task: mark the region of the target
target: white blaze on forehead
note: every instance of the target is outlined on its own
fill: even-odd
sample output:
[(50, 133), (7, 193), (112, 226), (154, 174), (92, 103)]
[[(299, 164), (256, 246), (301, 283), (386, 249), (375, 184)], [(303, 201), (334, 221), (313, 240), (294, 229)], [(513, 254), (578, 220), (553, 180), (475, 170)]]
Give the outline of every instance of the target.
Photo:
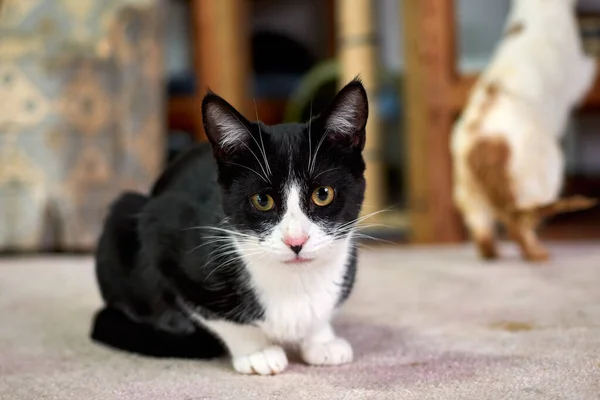
[(299, 187), (296, 183), (291, 183), (287, 191), (286, 208), (285, 213), (280, 224), (284, 236), (295, 237), (305, 236), (309, 234), (309, 230), (311, 223), (309, 219), (303, 211), (300, 205), (301, 203), (301, 192)]

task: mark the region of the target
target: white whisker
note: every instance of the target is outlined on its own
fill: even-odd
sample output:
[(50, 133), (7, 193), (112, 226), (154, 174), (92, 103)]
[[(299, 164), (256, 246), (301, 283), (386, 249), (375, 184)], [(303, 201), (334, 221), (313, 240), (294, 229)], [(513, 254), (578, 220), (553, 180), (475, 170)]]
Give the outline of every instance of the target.
[(382, 224), (361, 224), (359, 225), (352, 225), (341, 228), (336, 229), (335, 232), (345, 233), (351, 231), (359, 231), (375, 227), (381, 227), (390, 228), (390, 226)]
[(373, 236), (360, 233), (356, 233), (355, 236), (360, 239), (368, 239), (368, 240), (382, 243), (389, 244), (395, 244), (394, 242), (379, 238), (377, 238)]
[(195, 227), (184, 228), (181, 230), (188, 230), (203, 229), (214, 230), (218, 232), (228, 233), (234, 235), (241, 237), (248, 238), (252, 238), (250, 239), (256, 238), (252, 235), (251, 235), (224, 228), (212, 226), (193, 226)]
[(312, 146), (311, 137), (312, 113), (312, 109), (313, 103), (312, 98), (310, 103), (309, 120), (309, 130), (308, 134), (309, 146), (309, 156), (308, 160), (307, 171), (310, 172), (310, 166), (312, 158)]
[(236, 139), (238, 140), (248, 149), (257, 161), (261, 169), (264, 174), (264, 179), (270, 183), (271, 183), (270, 179), (268, 179), (268, 176), (265, 170), (265, 169), (257, 156), (251, 148), (245, 143), (240, 139)]
[(359, 249), (366, 249), (370, 251), (374, 250), (374, 248), (363, 243), (358, 243), (356, 244)]
[(321, 175), (325, 173), (340, 169), (339, 167), (333, 167), (335, 168), (331, 168), (323, 171), (319, 173), (311, 179), (315, 179), (317, 178)]
[(211, 235), (213, 236), (206, 235), (202, 235), (202, 239), (218, 239), (229, 240), (229, 238), (228, 236), (220, 235)]
[(337, 227), (337, 229), (341, 229), (345, 227), (353, 224), (357, 224), (367, 219), (384, 212), (388, 212), (392, 210), (390, 208), (386, 208), (378, 211), (367, 214), (355, 219), (341, 225)]
[[(232, 254), (238, 253), (238, 251), (236, 247), (235, 246), (235, 242), (232, 241), (221, 245), (216, 248), (207, 256), (208, 260), (207, 259), (206, 264), (210, 263), (210, 262), (219, 257), (226, 256)], [(214, 258), (212, 257), (214, 253), (218, 253)], [(225, 251), (225, 250), (229, 248), (229, 250)]]
[[(268, 180), (268, 175), (265, 169), (257, 156), (254, 152), (244, 141), (237, 137), (234, 138), (237, 140), (249, 150), (257, 161), (263, 172), (266, 179), (270, 182), (269, 178)], [(250, 131), (247, 127), (235, 114), (231, 113), (232, 116), (238, 121), (240, 125), (242, 125), (250, 137), (254, 140), (258, 147), (258, 144)]]
[(311, 167), (309, 173), (311, 174), (313, 173), (316, 162), (317, 153), (328, 134), (328, 130), (326, 130), (322, 136), (315, 150), (315, 152), (313, 156), (313, 161), (312, 159)]
[(225, 241), (229, 241), (232, 239), (230, 238), (221, 237), (220, 239), (211, 240), (211, 241), (201, 244), (195, 247), (188, 251), (188, 254), (190, 254), (196, 250), (206, 246), (209, 245)]
[[(240, 255), (240, 256), (232, 258), (233, 259), (228, 260), (224, 263), (217, 266), (209, 273), (205, 279), (205, 282), (209, 279), (211, 275), (215, 273), (216, 271), (239, 261), (243, 259), (244, 255)], [(262, 253), (259, 251), (255, 251), (257, 252), (247, 254), (244, 256), (252, 256), (259, 255)]]
[(226, 162), (229, 164), (236, 165), (236, 166), (244, 168), (254, 173), (260, 177), (261, 179), (267, 183), (272, 183), (255, 170), (249, 167), (236, 163), (228, 161)]
[[(267, 158), (266, 153), (264, 146), (263, 138), (258, 114), (255, 100), (253, 100), (254, 104), (255, 111), (257, 123), (258, 125), (259, 133), (261, 144), (261, 150), (265, 164), (266, 167), (269, 174), (272, 175), (272, 172)], [(257, 145), (258, 147), (258, 143), (256, 143)]]

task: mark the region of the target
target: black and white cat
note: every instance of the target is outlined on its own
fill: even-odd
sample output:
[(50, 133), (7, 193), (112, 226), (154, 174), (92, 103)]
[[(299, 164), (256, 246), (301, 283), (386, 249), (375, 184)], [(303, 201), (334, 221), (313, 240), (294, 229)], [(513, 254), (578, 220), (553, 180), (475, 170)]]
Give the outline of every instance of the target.
[(350, 294), (356, 274), (356, 252), (353, 236), (365, 191), (363, 151), (368, 110), (367, 96), (360, 81), (354, 80), (342, 89), (323, 113), (304, 124), (265, 125), (259, 122), (250, 122), (223, 99), (210, 92), (204, 99), (202, 109), (205, 129), (211, 145), (198, 145), (171, 164), (154, 185), (149, 195), (125, 193), (112, 205), (96, 253), (97, 278), (106, 307), (96, 315), (92, 335), (93, 339), (118, 348), (149, 355), (176, 357), (214, 357), (226, 350), (231, 356), (234, 370), (247, 374), (275, 374), (284, 370), (289, 362), (281, 345), (297, 345), (304, 362), (314, 365), (332, 365), (350, 362), (354, 356), (350, 343), (336, 335), (330, 323), (333, 313)]

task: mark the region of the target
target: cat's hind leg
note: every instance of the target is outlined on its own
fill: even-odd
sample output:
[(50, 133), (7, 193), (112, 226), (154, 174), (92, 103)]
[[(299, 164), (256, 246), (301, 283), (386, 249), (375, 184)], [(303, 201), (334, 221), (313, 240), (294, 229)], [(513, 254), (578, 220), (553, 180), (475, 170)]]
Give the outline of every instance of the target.
[(496, 236), (495, 232), (496, 220), (494, 211), (485, 198), (472, 185), (470, 189), (463, 187), (459, 187), (455, 188), (455, 202), (462, 215), (466, 225), (481, 257), (488, 260), (495, 259), (499, 256), (496, 243)]
[(161, 357), (210, 358), (223, 354), (224, 350), (220, 342), (210, 333), (194, 325), (192, 321), (175, 306), (173, 298), (162, 286), (160, 276), (156, 268), (151, 268), (152, 261), (140, 254), (148, 255), (149, 251), (141, 252), (143, 238), (140, 235), (140, 222), (147, 208), (154, 201), (142, 194), (131, 192), (125, 192), (111, 205), (96, 252), (96, 271), (101, 293), (107, 305), (94, 316), (91, 335), (94, 341), (116, 348), (140, 354)]
[(140, 241), (137, 231), (138, 222), (140, 214), (149, 200), (145, 195), (133, 192), (125, 192), (112, 203), (105, 219), (101, 236), (95, 254), (95, 261), (96, 275), (102, 297), (109, 304), (122, 303), (127, 296), (126, 278), (135, 267), (140, 245)]

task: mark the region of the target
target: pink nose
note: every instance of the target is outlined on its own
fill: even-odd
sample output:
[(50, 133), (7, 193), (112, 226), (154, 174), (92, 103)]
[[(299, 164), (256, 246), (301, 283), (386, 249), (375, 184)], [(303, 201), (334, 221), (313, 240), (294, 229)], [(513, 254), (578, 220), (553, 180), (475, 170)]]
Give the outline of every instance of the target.
[(288, 236), (284, 237), (284, 243), (290, 247), (295, 246), (303, 246), (306, 241), (308, 240), (308, 236), (304, 235), (302, 236)]
[(289, 246), (292, 251), (297, 255), (299, 254), (307, 240), (308, 240), (308, 236), (296, 236), (292, 237), (284, 237), (284, 243)]

